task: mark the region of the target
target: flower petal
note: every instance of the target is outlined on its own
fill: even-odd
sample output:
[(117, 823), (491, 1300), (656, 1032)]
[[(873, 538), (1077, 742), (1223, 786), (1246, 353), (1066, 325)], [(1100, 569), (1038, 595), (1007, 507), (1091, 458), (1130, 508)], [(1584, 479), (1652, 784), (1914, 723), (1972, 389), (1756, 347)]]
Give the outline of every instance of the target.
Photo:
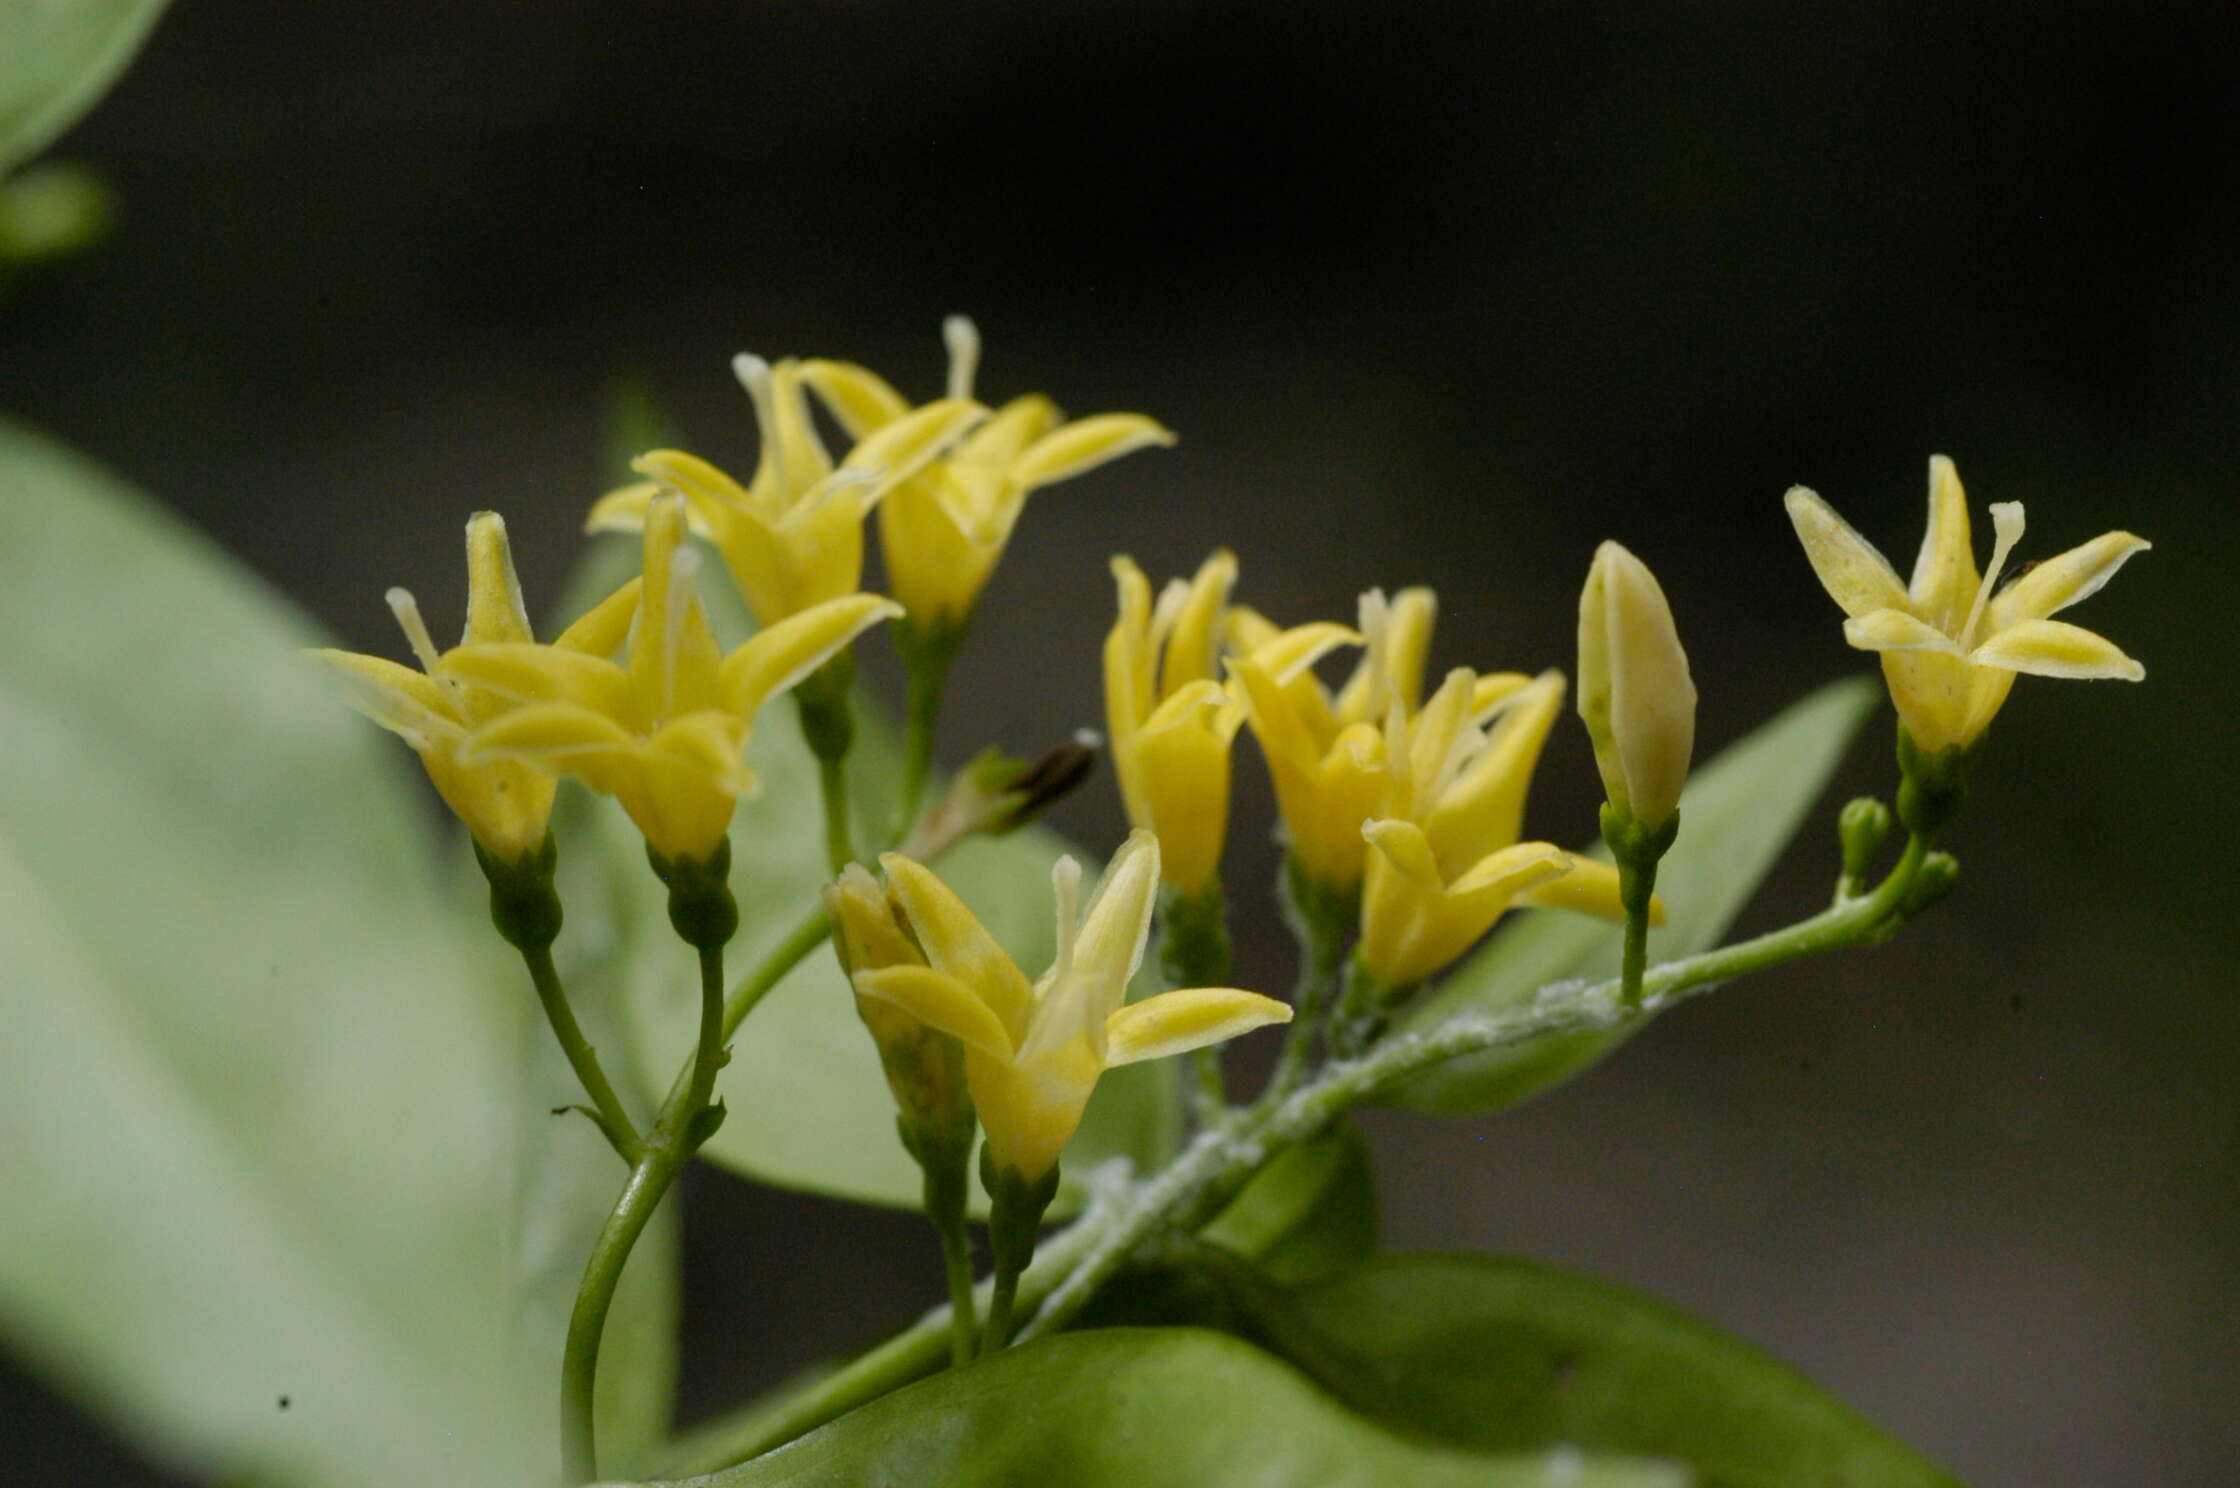
[(1910, 609), (1910, 598), (1888, 561), (1811, 490), (1797, 485), (1786, 494), (1785, 505), (1807, 557), (1824, 588), (1848, 616), (1859, 616), (1881, 609)]
[(1038, 988), (1033, 1030), (1020, 1046), (1020, 1058), (1032, 1059), (1072, 1038), (1084, 1038), (1101, 1054), (1105, 1020), (1124, 1002), (1127, 985), (1142, 959), (1153, 913), (1160, 874), (1160, 853), (1156, 834), (1137, 828), (1110, 860), (1070, 942), (1061, 934), (1063, 950), (1051, 976)]
[(1444, 891), (1445, 882), (1427, 837), (1421, 827), (1411, 821), (1387, 818), (1367, 821), (1362, 826), (1362, 836), (1404, 877), (1433, 891)]
[(1294, 1012), (1288, 1005), (1253, 992), (1226, 988), (1191, 988), (1162, 993), (1115, 1011), (1106, 1021), (1104, 1065), (1108, 1068), (1163, 1057), (1215, 1044), (1264, 1026), (1290, 1022)]
[(612, 661), (576, 650), (531, 644), (478, 644), (463, 646), (445, 654), (440, 663), (443, 674), (465, 684), (526, 702), (561, 702), (574, 704), (617, 719), (627, 715), (628, 685), (626, 674)]
[(961, 445), (957, 459), (963, 464), (1007, 470), (1025, 450), (1062, 422), (1063, 414), (1047, 396), (1030, 393), (1009, 401), (984, 423)]
[(1971, 526), (1964, 491), (1951, 459), (1935, 454), (1929, 461), (1928, 515), (1923, 545), (1918, 555), (1909, 591), (1913, 608), (1939, 626), (1953, 630), (1977, 597), (1980, 580), (1973, 558)]
[(1486, 856), (1458, 877), (1448, 891), (1457, 898), (1497, 891), (1505, 897), (1517, 895), (1530, 887), (1572, 872), (1576, 859), (1553, 844), (1544, 842), (1516, 843)]
[(503, 642), (527, 642), (533, 639), (510, 549), (503, 520), (496, 512), (482, 511), (470, 517), (466, 530), (469, 582), (469, 594), (464, 639), (474, 641)]
[(1988, 625), (1995, 633), (2023, 621), (2043, 619), (2098, 592), (2131, 556), (2152, 546), (2147, 541), (2125, 531), (2110, 532), (2041, 563), (2019, 577), (1991, 602)]
[(872, 479), (868, 504), (893, 486), (914, 476), (933, 460), (948, 453), (960, 437), (988, 416), (985, 407), (966, 399), (946, 399), (930, 403), (884, 425), (855, 446), (842, 463), (844, 468), (863, 471)]
[(2027, 620), (2003, 629), (1970, 654), (1968, 660), (1975, 665), (2058, 678), (2144, 680), (2144, 667), (2105, 638), (2075, 625), (2048, 619)]
[(1014, 1047), (1025, 1036), (1033, 1000), (1030, 985), (1014, 961), (954, 892), (922, 864), (891, 852), (880, 858), (894, 896), (908, 919), (911, 930), (934, 968), (961, 981), (984, 1002), (1002, 1023)]
[(305, 653), (338, 672), (349, 684), (347, 696), (351, 705), (380, 726), (400, 736), (415, 749), (424, 752), (440, 739), (459, 739), (465, 732), (456, 715), (456, 702), (440, 683), (421, 672), (384, 659), (335, 649), (314, 649)]
[(856, 972), (852, 980), (859, 994), (895, 1005), (929, 1027), (1007, 1063), (1014, 1056), (1013, 1044), (1001, 1020), (962, 980), (926, 966), (897, 965)]
[(643, 579), (634, 577), (614, 593), (581, 616), (553, 641), (554, 648), (608, 659), (622, 646), (635, 619)]
[(1855, 648), (1879, 652), (1902, 651), (1928, 651), (1958, 656), (1959, 647), (1942, 631), (1902, 609), (1879, 609), (1859, 615), (1846, 621), (1844, 629), (1847, 641)]
[[(1521, 906), (1562, 909), (1616, 921), (1624, 920), (1624, 909), (1619, 896), (1619, 876), (1616, 866), (1591, 857), (1574, 856), (1571, 871), (1528, 887), (1518, 894), (1516, 902)], [(1665, 907), (1661, 896), (1652, 895), (1649, 923), (1660, 926), (1665, 920)]]
[[(594, 504), (586, 519), (584, 530), (588, 533), (643, 531), (648, 507), (666, 489), (661, 482), (649, 480), (623, 487), (609, 493)], [(704, 516), (695, 508), (687, 514), (695, 535), (711, 540), (714, 536)]]
[(859, 440), (905, 415), (911, 409), (907, 400), (879, 375), (857, 364), (827, 359), (808, 359), (801, 364), (800, 380), (815, 392), (852, 440)]
[(900, 605), (877, 595), (855, 594), (817, 604), (754, 634), (722, 662), (718, 680), (725, 704), (741, 717), (751, 718), (771, 696), (791, 688), (873, 624), (902, 614)]
[(1284, 687), (1328, 653), (1342, 646), (1362, 644), (1362, 637), (1355, 629), (1333, 622), (1312, 622), (1278, 632), (1264, 633), (1257, 629), (1263, 618), (1249, 612), (1232, 612), (1231, 633), (1239, 651), (1265, 672), (1276, 685)]
[(1102, 414), (1067, 424), (1041, 438), (1021, 452), (1010, 473), (1023, 491), (1073, 478), (1145, 446), (1173, 446), (1177, 436), (1153, 419), (1138, 414)]

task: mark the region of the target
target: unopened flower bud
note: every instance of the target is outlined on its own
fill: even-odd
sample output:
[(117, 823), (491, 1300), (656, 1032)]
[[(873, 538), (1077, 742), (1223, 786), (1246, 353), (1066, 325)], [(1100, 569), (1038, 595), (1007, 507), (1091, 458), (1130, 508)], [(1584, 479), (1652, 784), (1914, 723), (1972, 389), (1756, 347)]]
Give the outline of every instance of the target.
[(1865, 878), (1886, 841), (1892, 825), (1891, 811), (1884, 803), (1874, 797), (1860, 797), (1848, 802), (1839, 815), (1839, 837), (1841, 845), (1844, 878), (1855, 883)]
[(1666, 598), (1649, 568), (1621, 545), (1607, 541), (1599, 546), (1580, 600), (1578, 710), (1589, 731), (1608, 800), (1653, 834), (1673, 816), (1687, 775), (1693, 741), (1696, 693)]

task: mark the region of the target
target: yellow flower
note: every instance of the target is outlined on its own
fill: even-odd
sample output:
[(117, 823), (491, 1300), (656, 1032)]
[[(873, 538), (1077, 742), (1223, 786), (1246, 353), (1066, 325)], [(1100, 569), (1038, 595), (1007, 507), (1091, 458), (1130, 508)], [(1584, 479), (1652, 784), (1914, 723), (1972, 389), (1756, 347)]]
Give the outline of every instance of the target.
[(1696, 693), (1666, 598), (1649, 568), (1620, 544), (1605, 541), (1598, 549), (1580, 599), (1578, 642), (1580, 682), (1579, 712), (1588, 729), (1608, 800), (1652, 835), (1672, 817), (1686, 779), (1693, 744)]
[(713, 464), (678, 450), (657, 450), (634, 459), (632, 468), (649, 479), (616, 491), (596, 503), (587, 521), (588, 531), (641, 530), (651, 501), (665, 490), (685, 497), (694, 532), (715, 544), (760, 625), (766, 626), (861, 589), (864, 517), (883, 496), (910, 477), (987, 413), (968, 398), (940, 400), (889, 422), (854, 447), (836, 470), (809, 417), (800, 364), (788, 358), (774, 368), (757, 356), (741, 355), (733, 365), (753, 401), (761, 437), (759, 462), (751, 484), (743, 486)]
[(1180, 893), (1197, 895), (1216, 877), (1225, 835), (1230, 789), (1230, 749), (1244, 712), (1213, 677), (1225, 607), (1238, 571), (1234, 554), (1222, 549), (1207, 559), (1192, 581), (1171, 580), (1154, 606), (1147, 578), (1129, 557), (1116, 557), (1110, 565), (1119, 588), (1119, 617), (1104, 646), (1104, 680), (1111, 755), (1131, 824), (1158, 835), (1166, 880)]
[[(938, 1143), (969, 1142), (974, 1116), (965, 1078), (962, 1046), (955, 1039), (932, 1028), (892, 1002), (857, 993), (856, 1006), (878, 1049), (887, 1083), (911, 1134), (905, 1142), (926, 1138)], [(898, 966), (924, 968), (927, 962), (902, 926), (896, 904), (886, 887), (860, 864), (850, 863), (824, 892), (843, 972), (851, 976)]]
[(1389, 987), (1407, 987), (1425, 981), (1463, 954), (1512, 905), (1557, 907), (1622, 919), (1616, 869), (1593, 859), (1574, 858), (1550, 843), (1517, 841), (1533, 767), (1562, 705), (1565, 684), (1560, 673), (1479, 675), (1457, 668), (1413, 720), (1394, 698), (1387, 727), (1387, 791), (1383, 813), (1359, 829), (1371, 846), (1363, 897), (1362, 963), (1373, 978)]
[[(1077, 476), (1142, 447), (1174, 444), (1175, 436), (1156, 421), (1139, 414), (1104, 414), (1069, 422), (1049, 398), (1035, 393), (1009, 401), (958, 446), (889, 491), (880, 511), (881, 538), (890, 588), (914, 625), (935, 633), (960, 629), (968, 619), (1032, 491)], [(804, 363), (800, 374), (853, 437), (868, 438), (913, 414), (908, 401), (880, 376), (856, 364), (823, 360)], [(952, 316), (943, 325), (950, 357), (948, 399), (971, 400), (980, 347), (977, 331), (966, 317)]]
[[(1349, 898), (1361, 884), (1366, 850), (1361, 825), (1376, 813), (1385, 790), (1385, 741), (1382, 729), (1393, 702), (1408, 716), (1418, 707), (1436, 602), (1431, 590), (1411, 587), (1389, 600), (1380, 590), (1361, 596), (1359, 632), (1327, 622), (1281, 630), (1248, 608), (1232, 611), (1230, 683), (1269, 764), (1290, 851), (1302, 870), (1327, 892)], [(1309, 668), (1335, 646), (1359, 643), (1365, 650), (1346, 683), (1333, 695)]]
[(576, 651), (518, 643), (465, 645), (444, 658), (444, 672), (463, 683), (515, 699), (518, 705), (475, 730), (465, 754), (471, 762), (515, 760), (572, 775), (620, 801), (657, 855), (671, 861), (706, 863), (723, 841), (738, 800), (756, 785), (743, 756), (754, 716), (764, 703), (814, 670), (868, 626), (899, 611), (890, 601), (861, 594), (830, 600), (761, 630), (727, 656), (721, 654), (696, 590), (697, 553), (688, 543), (684, 500), (664, 493), (647, 507), (639, 607), (625, 665)]
[[(386, 598), (423, 669), (417, 672), (381, 658), (328, 649), (311, 653), (349, 679), (354, 707), (406, 740), (419, 754), (436, 789), (493, 860), (511, 866), (538, 850), (545, 840), (557, 780), (546, 768), (516, 759), (467, 760), (464, 747), (471, 733), (512, 706), (512, 698), (465, 682), (448, 672), (410, 592), (392, 587)], [(528, 643), (532, 638), (501, 517), (480, 511), (467, 524), (469, 594), (464, 643)], [(554, 644), (556, 650), (586, 656), (608, 656), (620, 645), (635, 612), (638, 585), (633, 582), (566, 630)]]
[(1859, 649), (1879, 652), (1892, 699), (1916, 745), (1933, 754), (1974, 744), (2003, 703), (2018, 672), (2055, 677), (2144, 679), (2144, 668), (2103, 637), (2048, 616), (2097, 592), (2129, 557), (2151, 545), (2128, 532), (2113, 531), (2033, 567), (2000, 592), (1998, 576), (2025, 530), (2021, 503), (1991, 504), (1996, 536), (1989, 572), (1977, 574), (1965, 496), (1952, 461), (1941, 455), (1930, 459), (1928, 526), (1909, 589), (1881, 554), (1808, 489), (1796, 486), (1786, 496), (1787, 509), (1818, 578), (1847, 615), (1845, 638)]
[(1034, 1184), (1049, 1174), (1076, 1129), (1099, 1076), (1106, 1069), (1203, 1047), (1291, 1017), (1289, 1006), (1251, 992), (1221, 988), (1178, 989), (1125, 1005), (1126, 988), (1143, 955), (1159, 877), (1158, 839), (1139, 829), (1114, 856), (1084, 914), (1077, 914), (1081, 869), (1070, 857), (1053, 866), (1058, 932), (1057, 958), (1046, 974), (1031, 986), (1017, 965), (951, 890), (922, 865), (893, 853), (881, 859), (896, 899), (931, 966), (898, 965), (855, 973), (859, 993), (888, 1001), (965, 1045), (968, 1080), (995, 1167)]

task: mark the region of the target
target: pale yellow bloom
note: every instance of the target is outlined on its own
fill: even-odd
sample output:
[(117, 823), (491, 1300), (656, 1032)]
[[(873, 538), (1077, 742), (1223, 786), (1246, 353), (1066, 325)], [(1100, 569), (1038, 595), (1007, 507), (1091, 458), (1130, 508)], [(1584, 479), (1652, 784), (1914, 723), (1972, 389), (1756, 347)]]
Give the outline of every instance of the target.
[[(1230, 683), (1269, 765), (1290, 851), (1304, 872), (1330, 892), (1349, 897), (1361, 884), (1366, 851), (1361, 825), (1377, 813), (1386, 789), (1386, 742), (1382, 731), (1392, 704), (1411, 717), (1419, 704), (1437, 599), (1428, 588), (1409, 588), (1390, 599), (1375, 589), (1360, 597), (1358, 631), (1322, 622), (1282, 631), (1250, 609), (1233, 610), (1230, 625)], [(1311, 671), (1313, 663), (1338, 645), (1359, 643), (1365, 650), (1345, 684), (1333, 694)]]
[(967, 397), (937, 401), (888, 422), (859, 442), (836, 469), (809, 417), (801, 364), (788, 358), (773, 367), (758, 357), (742, 354), (733, 365), (752, 400), (760, 433), (760, 457), (753, 479), (746, 487), (698, 456), (674, 450), (655, 450), (632, 461), (645, 481), (617, 490), (596, 503), (587, 521), (587, 531), (641, 530), (651, 501), (665, 490), (685, 497), (694, 532), (715, 544), (760, 625), (768, 626), (826, 601), (854, 594), (862, 587), (864, 518), (883, 496), (910, 479), (988, 412)]
[(1653, 573), (1622, 545), (1606, 541), (1599, 546), (1580, 600), (1578, 639), (1580, 687), (1579, 712), (1590, 734), (1608, 800), (1653, 834), (1671, 818), (1685, 783), (1693, 745), (1696, 693), (1667, 601)]
[[(311, 652), (350, 680), (353, 705), (417, 750), (437, 791), (493, 859), (510, 866), (542, 847), (557, 783), (552, 772), (534, 763), (512, 759), (466, 760), (464, 747), (471, 732), (513, 706), (511, 697), (465, 682), (448, 672), (410, 592), (394, 587), (386, 597), (423, 670), (417, 671), (380, 658), (329, 649)], [(480, 511), (467, 524), (469, 595), (463, 643), (529, 643), (532, 636), (501, 517)], [(621, 644), (637, 605), (635, 581), (568, 628), (554, 643), (555, 649), (585, 656), (608, 656)]]
[(1561, 707), (1565, 688), (1561, 673), (1480, 675), (1457, 668), (1413, 719), (1393, 699), (1386, 729), (1387, 789), (1382, 811), (1359, 830), (1374, 849), (1367, 861), (1360, 957), (1370, 975), (1387, 986), (1407, 987), (1424, 981), (1458, 958), (1511, 906), (1557, 907), (1622, 919), (1616, 869), (1592, 859), (1574, 858), (1549, 842), (1518, 842), (1531, 773)]
[(755, 715), (766, 701), (808, 675), (870, 625), (899, 612), (889, 600), (861, 594), (826, 601), (759, 631), (727, 656), (721, 653), (696, 589), (697, 553), (689, 544), (683, 498), (665, 494), (653, 499), (645, 514), (644, 568), (626, 665), (574, 651), (522, 643), (465, 645), (444, 658), (445, 675), (515, 700), (517, 705), (476, 730), (463, 754), (471, 762), (514, 760), (569, 774), (620, 801), (657, 855), (672, 861), (707, 862), (724, 839), (737, 802), (757, 784), (743, 756)]
[[(974, 1115), (965, 1078), (962, 1046), (953, 1037), (933, 1029), (896, 1003), (856, 993), (857, 1009), (878, 1047), (887, 1083), (906, 1124), (930, 1140), (969, 1140)], [(898, 907), (886, 887), (860, 864), (850, 863), (824, 894), (843, 971), (850, 976), (895, 967), (926, 967), (926, 959), (902, 927)]]
[(2097, 592), (2128, 558), (2151, 544), (2125, 531), (2110, 532), (2033, 567), (2000, 592), (1998, 576), (2025, 530), (2021, 503), (1992, 503), (1996, 538), (1988, 572), (1976, 570), (1965, 494), (1952, 462), (1942, 455), (1930, 458), (1928, 529), (1908, 588), (1881, 554), (1808, 488), (1791, 488), (1785, 503), (1817, 577), (1846, 614), (1845, 637), (1855, 647), (1880, 653), (1888, 687), (1907, 730), (1922, 749), (1934, 753), (1972, 745), (2001, 707), (2018, 672), (2065, 678), (2144, 679), (2144, 667), (2097, 634), (2047, 617)]
[(1048, 1175), (1076, 1129), (1099, 1076), (1106, 1069), (1203, 1047), (1291, 1017), (1289, 1006), (1251, 992), (1222, 988), (1183, 988), (1126, 1005), (1125, 990), (1143, 955), (1160, 875), (1157, 838), (1140, 829), (1132, 834), (1108, 867), (1085, 913), (1077, 913), (1081, 872), (1072, 858), (1061, 858), (1053, 869), (1058, 931), (1057, 958), (1041, 980), (1032, 983), (959, 898), (926, 868), (895, 853), (882, 858), (891, 888), (931, 966), (898, 965), (855, 973), (854, 986), (865, 996), (887, 1000), (965, 1045), (968, 1081), (995, 1166), (1033, 1184)]
[[(1031, 491), (1075, 477), (1139, 448), (1175, 443), (1175, 436), (1156, 421), (1139, 414), (1110, 413), (1068, 422), (1050, 398), (1034, 393), (1011, 400), (953, 449), (890, 489), (880, 509), (880, 529), (889, 585), (914, 625), (933, 631), (961, 629), (1004, 550)], [(804, 363), (800, 374), (854, 438), (866, 439), (913, 415), (909, 402), (880, 376), (856, 364), (822, 360)], [(969, 319), (954, 315), (943, 326), (950, 356), (948, 400), (971, 400), (981, 343)]]
[(1158, 835), (1166, 881), (1183, 894), (1199, 894), (1216, 877), (1225, 836), (1230, 792), (1231, 747), (1244, 711), (1214, 678), (1227, 601), (1238, 571), (1234, 554), (1222, 549), (1207, 559), (1191, 581), (1171, 580), (1154, 604), (1146, 577), (1130, 558), (1116, 557), (1110, 565), (1119, 589), (1119, 615), (1103, 650), (1106, 711), (1111, 756), (1131, 823)]

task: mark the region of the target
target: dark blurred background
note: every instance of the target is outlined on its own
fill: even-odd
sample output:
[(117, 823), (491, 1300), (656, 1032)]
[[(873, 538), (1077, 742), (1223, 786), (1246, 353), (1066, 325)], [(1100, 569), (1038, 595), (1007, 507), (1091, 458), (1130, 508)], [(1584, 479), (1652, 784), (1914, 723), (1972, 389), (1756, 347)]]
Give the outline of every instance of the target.
[[(2147, 663), (2144, 687), (2022, 681), (1996, 729), (1957, 848), (1964, 892), (1893, 946), (1777, 973), (1689, 1007), (1578, 1084), (1487, 1124), (1375, 1118), (1391, 1244), (1506, 1249), (1583, 1267), (1660, 1294), (1766, 1346), (1981, 1485), (2225, 1484), (2240, 1480), (2235, 1318), (2240, 1026), (2233, 968), (2232, 609), (2211, 558), (2237, 551), (2232, 10), (2187, 7), (1042, 3), (253, 4), (181, 0), (118, 90), (58, 151), (111, 174), (126, 217), (103, 252), (22, 287), (0, 315), (0, 406), (64, 436), (166, 497), (360, 649), (397, 650), (380, 592), (401, 581), (453, 614), (459, 522), (486, 504), (510, 516), (531, 595), (553, 595), (599, 481), (601, 390), (620, 368), (649, 375), (703, 454), (746, 466), (753, 426), (726, 363), (737, 349), (863, 359), (921, 398), (940, 386), (939, 316), (968, 309), (985, 333), (984, 396), (1047, 388), (1073, 412), (1142, 408), (1184, 440), (1034, 500), (958, 678), (949, 758), (992, 737), (1024, 753), (1097, 716), (1109, 552), (1131, 550), (1157, 579), (1233, 543), (1250, 600), (1284, 619), (1346, 614), (1361, 587), (1426, 581), (1443, 596), (1437, 664), (1569, 666), (1575, 587), (1598, 538), (1618, 535), (1659, 569), (1696, 663), (1706, 754), (1824, 677), (1863, 665), (1792, 542), (1778, 497), (1803, 480), (1908, 566), (1932, 450), (1954, 455), (1975, 499), (2028, 502), (2032, 558), (2122, 525), (2158, 545), (2076, 616)], [(833, 1344), (902, 1323), (939, 1290), (920, 1222), (698, 1174), (689, 1186), (687, 1419), (708, 1416)], [(18, 1482), (161, 1483), (39, 1384), (2, 1375), (0, 1413)], [(1582, 734), (1567, 723), (1543, 768), (1530, 829), (1583, 841), (1598, 793)], [(1272, 811), (1249, 763), (1231, 851), (1232, 898), (1264, 918)], [(1834, 845), (1815, 826), (1745, 924), (1775, 924), (1824, 896)], [(1100, 851), (1121, 829), (1107, 781), (1060, 822)], [(1887, 789), (1886, 717), (1872, 724), (1838, 790)], [(1263, 934), (1240, 951), (1245, 985), (1287, 985), (1288, 948)]]

